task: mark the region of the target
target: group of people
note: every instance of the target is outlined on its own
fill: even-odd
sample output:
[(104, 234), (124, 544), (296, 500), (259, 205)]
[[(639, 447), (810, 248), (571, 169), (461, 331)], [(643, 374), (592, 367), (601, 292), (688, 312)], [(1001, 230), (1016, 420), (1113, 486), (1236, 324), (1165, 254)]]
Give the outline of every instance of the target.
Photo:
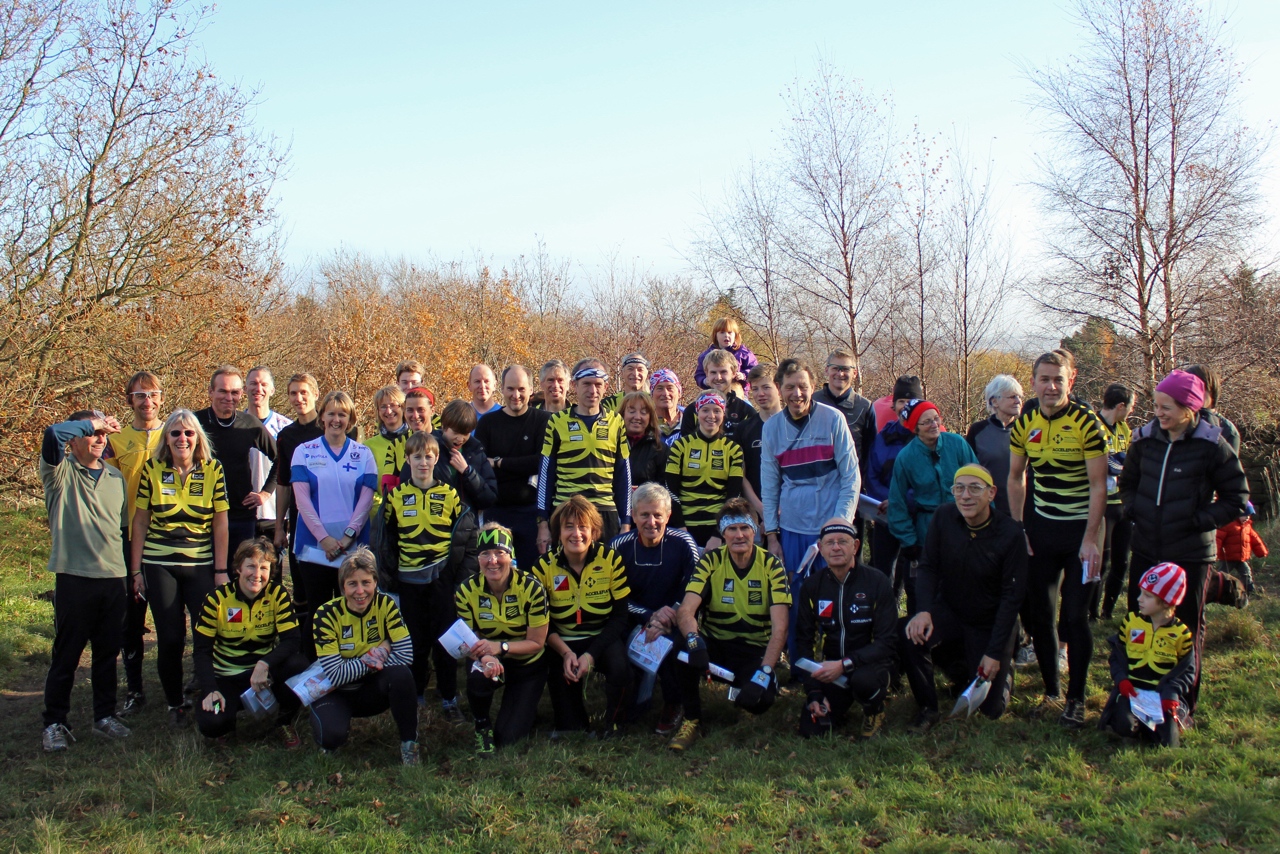
[[(309, 709), (313, 739), (328, 752), (346, 743), (352, 719), (391, 711), (407, 764), (418, 762), (418, 718), (432, 679), (443, 719), (465, 725), (455, 654), (480, 756), (529, 736), (545, 687), (556, 740), (587, 732), (613, 739), (641, 720), (661, 690), (657, 728), (673, 750), (688, 750), (702, 733), (703, 687), (709, 677), (728, 683), (728, 701), (757, 715), (780, 693), (778, 666), (804, 696), (798, 730), (806, 737), (828, 733), (860, 706), (862, 738), (882, 732), (887, 694), (903, 673), (920, 708), (911, 729), (925, 732), (939, 720), (935, 660), (957, 679), (990, 684), (980, 711), (998, 718), (1009, 701), (1020, 636), (1027, 634), (1045, 686), (1038, 712), (1081, 727), (1097, 609), (1107, 617), (1127, 582), (1129, 612), (1111, 655), (1115, 685), (1102, 724), (1171, 744), (1192, 721), (1202, 672), (1203, 612), (1219, 529), (1246, 516), (1247, 489), (1230, 425), (1212, 410), (1215, 378), (1198, 369), (1170, 373), (1155, 392), (1156, 418), (1129, 436), (1132, 392), (1114, 385), (1097, 411), (1071, 395), (1076, 372), (1069, 352), (1053, 350), (1035, 361), (1031, 402), (1013, 377), (997, 376), (986, 390), (989, 417), (962, 436), (948, 431), (917, 377), (900, 377), (891, 394), (873, 402), (857, 394), (854, 353), (836, 349), (821, 374), (801, 358), (760, 366), (732, 320), (723, 320), (694, 372), (700, 388), (688, 405), (677, 373), (629, 353), (611, 395), (608, 368), (598, 359), (471, 371), (469, 400), (451, 400), (437, 416), (422, 364), (406, 360), (374, 398), (377, 432), (360, 441), (356, 403), (301, 372), (287, 381), (293, 421), (269, 409), (275, 381), (266, 368), (215, 370), (206, 409), (163, 411), (161, 378), (143, 370), (127, 382), (128, 425), (98, 411), (80, 411), (46, 430), (40, 463), (52, 533), (56, 635), (45, 695), (43, 748), (67, 749), (71, 684), (81, 653), (92, 646), (93, 733), (121, 739), (146, 700), (141, 667), (146, 610), (155, 624), (157, 673), (171, 723), (220, 740), (236, 729), (238, 712), (262, 712), (294, 746), (300, 701), (285, 681), (317, 672), (326, 684)], [(584, 686), (597, 669), (604, 677), (604, 709), (589, 713)], [(437, 641), (460, 620), (476, 639), (459, 652)], [(118, 706), (115, 661), (123, 649), (128, 693)], [(1152, 725), (1142, 690), (1159, 694), (1164, 718)], [(188, 619), (194, 679), (182, 682)]]

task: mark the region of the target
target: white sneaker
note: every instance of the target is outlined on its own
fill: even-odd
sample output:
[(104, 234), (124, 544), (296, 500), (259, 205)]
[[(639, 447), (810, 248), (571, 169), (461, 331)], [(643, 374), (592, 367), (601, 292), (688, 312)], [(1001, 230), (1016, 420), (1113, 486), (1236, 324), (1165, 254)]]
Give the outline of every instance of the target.
[(56, 752), (68, 750), (69, 741), (73, 742), (76, 740), (69, 729), (63, 724), (52, 724), (43, 729), (42, 741), (44, 752)]

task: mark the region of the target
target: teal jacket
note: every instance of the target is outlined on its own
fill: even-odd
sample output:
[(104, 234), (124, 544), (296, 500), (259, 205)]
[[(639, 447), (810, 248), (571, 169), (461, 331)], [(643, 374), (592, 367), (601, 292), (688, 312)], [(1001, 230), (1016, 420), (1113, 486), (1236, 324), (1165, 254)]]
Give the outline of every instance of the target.
[(938, 507), (954, 500), (950, 491), (957, 469), (971, 463), (978, 463), (975, 453), (964, 438), (956, 434), (945, 432), (940, 435), (936, 448), (930, 451), (919, 438), (913, 438), (899, 454), (894, 463), (889, 495), (888, 522), (890, 531), (902, 546), (923, 545), (932, 515)]

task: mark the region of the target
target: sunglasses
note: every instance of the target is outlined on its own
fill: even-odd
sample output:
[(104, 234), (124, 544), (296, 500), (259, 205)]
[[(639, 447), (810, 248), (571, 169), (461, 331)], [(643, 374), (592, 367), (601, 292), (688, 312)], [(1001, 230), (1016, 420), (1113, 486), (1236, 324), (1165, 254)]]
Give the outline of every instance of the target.
[(195, 430), (187, 429), (184, 430), (180, 429), (169, 430), (169, 436), (173, 438), (181, 438), (179, 437), (193, 438), (197, 435)]
[(129, 396), (135, 401), (140, 402), (146, 400), (160, 400), (164, 394), (161, 390), (154, 390), (150, 391), (139, 391), (131, 392)]

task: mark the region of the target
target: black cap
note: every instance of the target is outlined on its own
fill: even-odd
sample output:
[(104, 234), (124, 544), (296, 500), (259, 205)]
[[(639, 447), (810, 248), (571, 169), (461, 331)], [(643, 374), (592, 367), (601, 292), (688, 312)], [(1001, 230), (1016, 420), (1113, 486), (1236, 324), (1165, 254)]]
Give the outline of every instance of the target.
[(919, 377), (914, 375), (903, 375), (898, 378), (893, 387), (892, 400), (907, 399), (921, 399), (925, 397), (922, 383)]

